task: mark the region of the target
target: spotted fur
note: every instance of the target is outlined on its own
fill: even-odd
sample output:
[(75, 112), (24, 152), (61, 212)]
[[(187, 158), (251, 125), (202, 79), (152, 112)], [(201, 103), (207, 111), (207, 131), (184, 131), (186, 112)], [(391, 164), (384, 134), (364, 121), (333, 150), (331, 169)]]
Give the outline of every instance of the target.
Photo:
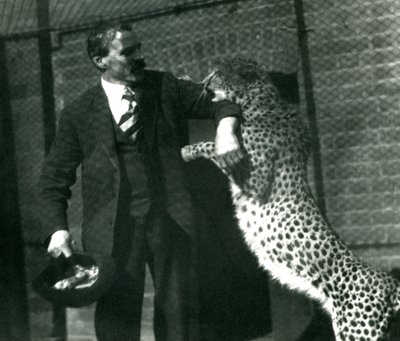
[[(232, 196), (240, 229), (248, 246), (256, 256), (260, 265), (282, 283), (320, 301), (331, 317), (337, 341), (366, 340), (387, 340), (390, 321), (400, 307), (399, 283), (386, 273), (378, 270), (367, 264), (349, 250), (323, 217), (312, 195), (307, 179), (306, 163), (307, 155), (305, 145), (304, 133), (297, 109), (282, 101), (267, 72), (252, 61), (237, 59), (221, 65), (206, 81), (207, 92), (222, 93), (242, 106), (244, 119), (241, 126), (243, 145), (250, 162), (250, 176), (239, 186), (229, 174)], [(203, 156), (214, 161), (214, 143), (206, 142), (183, 147), (182, 154), (186, 161)]]

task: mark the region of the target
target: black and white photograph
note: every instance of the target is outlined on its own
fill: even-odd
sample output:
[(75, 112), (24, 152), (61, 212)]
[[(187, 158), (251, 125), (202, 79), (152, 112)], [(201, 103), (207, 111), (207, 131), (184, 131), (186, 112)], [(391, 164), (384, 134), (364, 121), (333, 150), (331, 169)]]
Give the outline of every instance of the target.
[(0, 0), (0, 341), (400, 341), (400, 0)]

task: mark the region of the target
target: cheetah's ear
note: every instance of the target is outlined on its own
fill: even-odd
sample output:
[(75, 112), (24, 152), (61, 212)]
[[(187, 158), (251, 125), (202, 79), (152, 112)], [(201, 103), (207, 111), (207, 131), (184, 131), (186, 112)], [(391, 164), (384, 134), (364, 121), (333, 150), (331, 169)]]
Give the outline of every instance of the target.
[(205, 88), (210, 84), (211, 80), (215, 75), (217, 71), (213, 71), (213, 72), (204, 78), (202, 82), (203, 83)]

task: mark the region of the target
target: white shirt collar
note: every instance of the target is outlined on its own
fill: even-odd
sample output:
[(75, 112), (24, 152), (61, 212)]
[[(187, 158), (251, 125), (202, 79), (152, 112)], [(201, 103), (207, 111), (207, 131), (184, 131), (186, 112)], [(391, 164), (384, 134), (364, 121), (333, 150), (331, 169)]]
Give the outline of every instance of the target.
[(110, 83), (112, 82), (106, 81), (103, 77), (101, 79), (101, 83), (104, 90), (107, 96), (109, 101), (121, 101), (124, 90), (126, 86), (122, 84)]
[(115, 120), (115, 122), (119, 122), (123, 114), (126, 113), (129, 108), (129, 101), (125, 100), (121, 100), (125, 89), (125, 85), (121, 84), (117, 84), (109, 82), (101, 78), (101, 83), (107, 97), (109, 106), (112, 114)]

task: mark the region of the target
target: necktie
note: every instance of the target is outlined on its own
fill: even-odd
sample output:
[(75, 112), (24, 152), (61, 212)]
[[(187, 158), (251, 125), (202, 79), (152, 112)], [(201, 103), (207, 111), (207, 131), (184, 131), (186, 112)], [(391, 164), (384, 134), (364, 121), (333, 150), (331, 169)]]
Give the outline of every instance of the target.
[(129, 138), (135, 142), (142, 127), (138, 119), (138, 109), (137, 104), (134, 93), (127, 87), (125, 87), (124, 93), (121, 100), (128, 100), (129, 104), (128, 110), (122, 115), (120, 120), (118, 124), (120, 128), (123, 132), (125, 136), (129, 137)]

